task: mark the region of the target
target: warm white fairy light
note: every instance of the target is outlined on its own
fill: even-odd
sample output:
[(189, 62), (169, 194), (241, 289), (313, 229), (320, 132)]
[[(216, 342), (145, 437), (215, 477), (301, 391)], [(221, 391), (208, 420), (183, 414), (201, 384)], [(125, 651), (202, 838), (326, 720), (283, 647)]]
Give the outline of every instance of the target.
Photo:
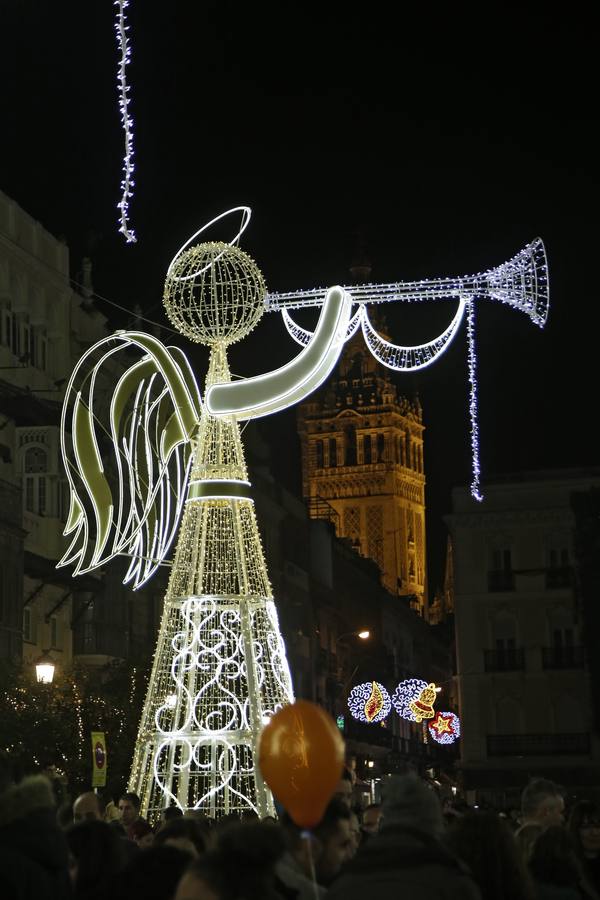
[(119, 230), (125, 237), (128, 243), (138, 241), (135, 233), (129, 225), (128, 216), (130, 199), (133, 195), (134, 177), (133, 121), (129, 108), (130, 100), (129, 95), (130, 87), (127, 83), (126, 68), (129, 64), (131, 59), (131, 49), (127, 34), (129, 30), (126, 20), (126, 10), (128, 5), (128, 0), (115, 0), (114, 4), (117, 9), (115, 28), (120, 57), (118, 62), (117, 79), (120, 115), (124, 134), (125, 149), (123, 163), (123, 175), (121, 183), (122, 195), (117, 207), (120, 211), (120, 225)]
[[(474, 323), (474, 301), (483, 299), (499, 301), (525, 312), (535, 324), (544, 327), (548, 315), (549, 287), (547, 261), (543, 242), (538, 237), (514, 257), (496, 268), (474, 275), (386, 284), (371, 284), (350, 286), (343, 289), (359, 307), (350, 321), (346, 341), (352, 336), (360, 323), (366, 343), (371, 353), (381, 364), (395, 371), (415, 371), (431, 365), (450, 345), (467, 310), (469, 385), (470, 383), (469, 410), (471, 426), (472, 470), (471, 495), (481, 502), (478, 409)], [(371, 324), (364, 304), (387, 302), (417, 302), (458, 299), (459, 306), (449, 326), (434, 339), (418, 345), (404, 346), (392, 344), (376, 332)], [(286, 329), (297, 342), (306, 346), (312, 340), (312, 332), (297, 326), (287, 310), (322, 305), (324, 289), (307, 290), (267, 295), (265, 302), (268, 311), (281, 311)]]
[(469, 411), (471, 430), (472, 471), (471, 494), (475, 500), (481, 502), (483, 498), (480, 487), (480, 466), (479, 443), (478, 408), (477, 361), (475, 342), (474, 317), (474, 303), (470, 300), (467, 305), (468, 368), (469, 388)]
[[(535, 324), (544, 327), (547, 318), (549, 299), (549, 288), (547, 262), (543, 240), (536, 238), (511, 259), (501, 265), (477, 274), (446, 278), (425, 279), (416, 281), (381, 284), (363, 284), (343, 287), (351, 296), (354, 303), (411, 302), (456, 299), (486, 299), (502, 302), (527, 314)], [(276, 311), (321, 306), (327, 289), (321, 287), (281, 293), (267, 293), (265, 303), (267, 311)]]
[(357, 720), (362, 722), (376, 724), (384, 720), (388, 715), (391, 709), (391, 700), (385, 687), (380, 682), (372, 681), (357, 685), (353, 687), (348, 698), (348, 707), (351, 714)]
[[(118, 552), (133, 558), (129, 574), (136, 584), (144, 582), (165, 554), (181, 511), (182, 517), (146, 699), (136, 743), (130, 786), (141, 797), (143, 813), (155, 821), (166, 804), (202, 811), (214, 818), (250, 809), (262, 816), (274, 813), (273, 798), (254, 762), (264, 722), (293, 698), (290, 673), (262, 549), (238, 426), (234, 415), (214, 416), (202, 401), (191, 370), (182, 355), (149, 336), (134, 332), (117, 334), (87, 351), (69, 383), (63, 411), (62, 443), (73, 499), (66, 531), (76, 534), (62, 564), (74, 561), (76, 572), (96, 567)], [(212, 347), (206, 386), (230, 384), (226, 345), (244, 336), (258, 319), (263, 301), (256, 263), (236, 248), (213, 244), (189, 250), (175, 261), (167, 279), (165, 302), (187, 330)], [(95, 399), (120, 350), (128, 351), (108, 411)], [(113, 439), (119, 488), (113, 496), (99, 442), (100, 430)], [(345, 335), (348, 300), (339, 297), (325, 308), (324, 320), (334, 319), (334, 336)], [(193, 278), (178, 281), (186, 264), (193, 266)], [(213, 268), (197, 263), (211, 257)], [(234, 281), (220, 280), (227, 271)], [(142, 355), (132, 363), (132, 350)]]

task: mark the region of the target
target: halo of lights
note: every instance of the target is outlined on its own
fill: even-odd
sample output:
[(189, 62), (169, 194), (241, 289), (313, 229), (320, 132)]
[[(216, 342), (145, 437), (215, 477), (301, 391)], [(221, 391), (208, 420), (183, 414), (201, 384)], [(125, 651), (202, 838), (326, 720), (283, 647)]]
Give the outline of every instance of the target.
[(374, 724), (381, 722), (387, 717), (391, 709), (391, 700), (385, 687), (380, 682), (373, 681), (360, 684), (352, 688), (348, 700), (348, 707), (351, 714), (356, 720), (367, 723)]
[[(240, 227), (237, 233), (226, 245), (231, 246), (238, 243), (241, 236), (248, 226), (251, 216), (251, 208), (244, 206), (229, 209), (215, 217), (196, 231), (179, 249), (175, 254), (168, 267), (166, 275), (174, 280), (190, 280), (204, 273), (201, 271), (196, 271), (184, 276), (179, 277), (172, 275), (172, 271), (178, 258), (190, 245), (199, 235), (203, 233), (215, 223), (237, 212), (242, 214)], [(206, 269), (211, 265), (207, 262)]]
[(455, 742), (459, 738), (461, 733), (460, 720), (457, 715), (449, 711), (438, 711), (433, 719), (428, 725), (429, 734), (435, 742), (445, 745), (449, 745)]
[(412, 721), (417, 721), (417, 717), (409, 705), (417, 700), (423, 690), (427, 688), (428, 683), (420, 679), (413, 678), (404, 680), (399, 683), (391, 699), (392, 704), (400, 717)]

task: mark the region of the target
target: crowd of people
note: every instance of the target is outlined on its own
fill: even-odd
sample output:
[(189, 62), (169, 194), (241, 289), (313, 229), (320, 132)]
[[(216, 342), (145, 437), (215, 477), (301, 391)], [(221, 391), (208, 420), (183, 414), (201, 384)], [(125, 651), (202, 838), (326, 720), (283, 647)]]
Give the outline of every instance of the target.
[(383, 900), (434, 900), (600, 900), (600, 806), (592, 800), (579, 800), (565, 810), (565, 798), (557, 785), (545, 779), (534, 779), (524, 788), (519, 816), (469, 807), (465, 802), (442, 801), (434, 789), (412, 772), (387, 778), (382, 789), (382, 803), (354, 808), (351, 779), (343, 777), (319, 824), (308, 833), (296, 826), (284, 810), (279, 817), (260, 820), (252, 811), (214, 821), (198, 813), (168, 806), (153, 826), (140, 815), (140, 799), (130, 791), (108, 801), (90, 789), (60, 806), (49, 778), (39, 774), (15, 781), (0, 759), (0, 897), (6, 900), (260, 900)]

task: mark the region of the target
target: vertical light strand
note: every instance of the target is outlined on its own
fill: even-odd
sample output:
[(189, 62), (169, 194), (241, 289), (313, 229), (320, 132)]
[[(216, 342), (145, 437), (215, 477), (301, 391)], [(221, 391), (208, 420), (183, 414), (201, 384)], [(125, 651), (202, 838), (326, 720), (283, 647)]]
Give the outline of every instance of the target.
[(477, 363), (474, 328), (475, 324), (474, 315), (474, 300), (468, 300), (467, 305), (468, 366), (468, 373), (470, 389), (469, 404), (469, 411), (471, 427), (472, 473), (472, 480), (470, 490), (472, 497), (480, 503), (483, 499), (483, 495), (480, 490), (480, 468), (479, 445), (478, 410)]
[(126, 23), (126, 9), (128, 5), (128, 0), (115, 0), (114, 4), (117, 8), (115, 27), (120, 58), (118, 63), (117, 78), (119, 105), (124, 136), (125, 149), (123, 163), (123, 176), (121, 182), (122, 195), (117, 207), (120, 211), (120, 225), (119, 230), (125, 237), (128, 243), (136, 242), (137, 238), (134, 231), (128, 226), (129, 200), (133, 196), (134, 178), (133, 120), (129, 110), (129, 93), (130, 89), (126, 79), (126, 68), (131, 58), (131, 50), (127, 35), (129, 27)]

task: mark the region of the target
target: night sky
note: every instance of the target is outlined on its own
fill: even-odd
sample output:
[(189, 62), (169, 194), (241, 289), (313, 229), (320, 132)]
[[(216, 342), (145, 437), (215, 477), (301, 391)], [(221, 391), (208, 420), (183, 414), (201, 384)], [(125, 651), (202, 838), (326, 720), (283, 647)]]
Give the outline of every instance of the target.
[[(82, 256), (92, 256), (96, 292), (130, 309), (138, 302), (148, 317), (163, 321), (160, 300), (166, 267), (177, 248), (206, 221), (233, 205), (249, 204), (254, 214), (241, 246), (256, 258), (272, 291), (350, 282), (348, 269), (360, 236), (372, 264), (372, 280), (387, 281), (470, 273), (498, 265), (539, 234), (545, 241), (550, 264), (551, 312), (543, 332), (523, 314), (490, 302), (477, 305), (483, 480), (496, 472), (596, 464), (595, 333), (599, 318), (594, 259), (597, 166), (593, 116), (595, 108), (592, 32), (588, 22), (571, 14), (487, 6), (481, 16), (470, 19), (454, 5), (441, 15), (432, 4), (408, 18), (402, 5), (364, 3), (351, 13), (348, 4), (287, 3), (266, 14), (266, 6), (177, 0), (161, 4), (133, 0), (128, 10), (133, 59), (128, 71), (135, 128), (136, 185), (130, 216), (140, 242), (128, 246), (116, 229), (123, 142), (116, 97), (117, 51), (110, 0), (57, 4), (11, 0), (2, 9), (0, 188), (71, 247), (72, 275), (76, 277)], [(439, 581), (443, 539), (441, 516), (450, 510), (450, 488), (469, 481), (469, 455), (465, 327), (447, 353), (425, 373), (397, 378), (401, 392), (419, 394), (425, 412), (431, 581)], [(230, 356), (234, 373), (249, 375), (285, 362), (299, 350), (273, 314)], [(432, 307), (387, 308), (390, 335), (398, 344), (430, 339), (448, 324), (456, 305), (443, 302)], [(293, 412), (261, 425), (273, 448), (275, 469), (298, 492), (300, 478)], [(98, 300), (114, 327), (127, 327), (127, 317)], [(200, 371), (206, 360), (205, 352), (192, 353)]]

